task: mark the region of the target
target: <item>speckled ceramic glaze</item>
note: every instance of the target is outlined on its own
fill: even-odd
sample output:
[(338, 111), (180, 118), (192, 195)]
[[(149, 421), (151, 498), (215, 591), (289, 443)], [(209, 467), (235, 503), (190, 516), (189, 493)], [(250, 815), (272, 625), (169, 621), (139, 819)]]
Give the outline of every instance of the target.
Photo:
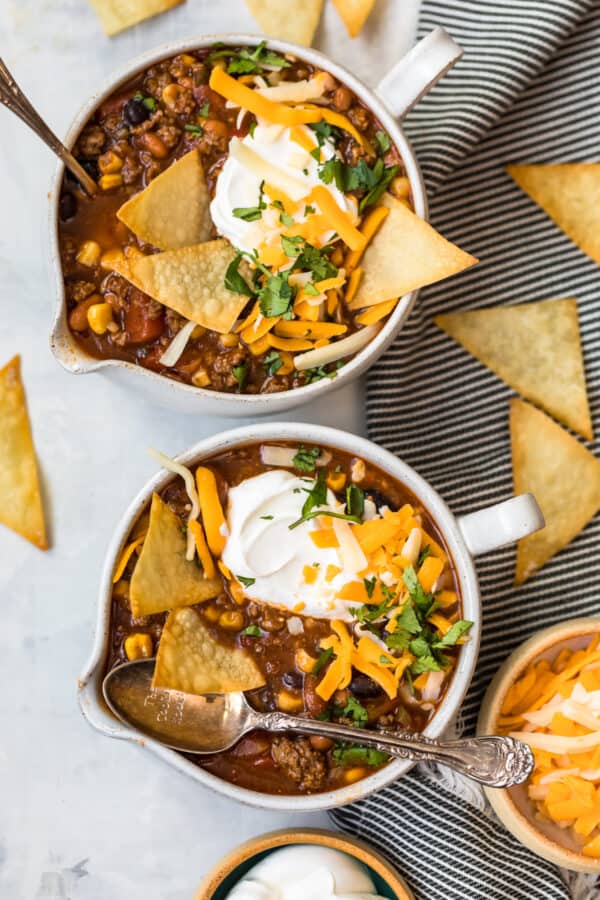
[(377, 852), (364, 842), (338, 833), (317, 829), (294, 829), (273, 832), (252, 839), (238, 847), (217, 864), (201, 884), (193, 900), (225, 900), (228, 894), (247, 872), (251, 868), (271, 852), (282, 847), (303, 844), (322, 846), (341, 851), (356, 859), (365, 865), (374, 882), (377, 892), (388, 900), (414, 900), (412, 893), (399, 873)]
[[(495, 812), (508, 830), (527, 847), (540, 856), (564, 868), (592, 874), (600, 874), (600, 860), (595, 860), (582, 854), (568, 832), (551, 823), (542, 823), (535, 818), (535, 810), (526, 793), (526, 784), (503, 790), (486, 789), (486, 794)], [(507, 691), (530, 664), (537, 659), (554, 656), (562, 648), (576, 649), (586, 645), (594, 634), (600, 632), (600, 616), (569, 620), (540, 631), (514, 651), (499, 670), (488, 688), (481, 707), (478, 725), (478, 734), (495, 734), (497, 722)]]

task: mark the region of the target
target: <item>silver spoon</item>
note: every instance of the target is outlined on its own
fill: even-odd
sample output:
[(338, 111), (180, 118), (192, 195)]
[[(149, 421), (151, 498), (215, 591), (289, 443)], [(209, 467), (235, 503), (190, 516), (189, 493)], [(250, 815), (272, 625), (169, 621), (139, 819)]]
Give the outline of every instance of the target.
[(523, 783), (531, 773), (534, 765), (533, 754), (527, 745), (510, 737), (488, 736), (447, 741), (434, 740), (408, 731), (374, 731), (323, 721), (293, 716), (278, 712), (262, 713), (255, 711), (248, 703), (243, 693), (196, 695), (151, 687), (155, 659), (128, 662), (110, 671), (104, 679), (102, 689), (109, 708), (120, 720), (167, 747), (192, 754), (214, 754), (229, 749), (245, 734), (256, 729), (272, 732), (292, 731), (370, 746), (400, 758), (441, 763), (487, 786), (502, 788)]
[(0, 103), (6, 107), (16, 115), (32, 129), (62, 161), (69, 170), (77, 179), (86, 193), (91, 197), (99, 190), (96, 183), (54, 133), (40, 116), (20, 88), (0, 57)]

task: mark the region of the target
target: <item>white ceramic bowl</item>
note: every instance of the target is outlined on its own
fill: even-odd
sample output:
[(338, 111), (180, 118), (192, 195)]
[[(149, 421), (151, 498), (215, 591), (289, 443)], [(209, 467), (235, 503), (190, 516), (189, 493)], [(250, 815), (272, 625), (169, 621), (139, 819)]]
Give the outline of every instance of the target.
[[(425, 730), (425, 734), (431, 737), (439, 736), (457, 713), (471, 680), (478, 654), (481, 618), (480, 599), (473, 556), (513, 541), (543, 526), (543, 519), (535, 500), (527, 494), (457, 519), (434, 489), (411, 468), (391, 453), (356, 435), (320, 426), (284, 423), (262, 423), (225, 432), (201, 441), (176, 459), (185, 465), (194, 465), (211, 456), (249, 443), (264, 441), (294, 441), (338, 448), (369, 461), (406, 486), (421, 502), (430, 513), (444, 537), (455, 567), (460, 586), (464, 617), (474, 622), (470, 639), (461, 650), (458, 664), (443, 702)], [(264, 794), (231, 784), (198, 767), (176, 752), (166, 748), (118, 722), (108, 710), (101, 699), (101, 688), (109, 637), (112, 581), (114, 569), (133, 525), (150, 500), (153, 491), (160, 491), (173, 476), (162, 469), (143, 488), (131, 503), (117, 526), (106, 557), (99, 591), (97, 627), (92, 654), (79, 680), (79, 698), (82, 710), (91, 725), (108, 736), (135, 741), (193, 779), (231, 798), (264, 808), (300, 811), (327, 809), (357, 800), (388, 784), (410, 769), (411, 762), (397, 760), (357, 783), (333, 791), (305, 796), (284, 796)]]
[[(126, 361), (95, 358), (86, 353), (71, 334), (67, 324), (66, 303), (58, 239), (58, 205), (64, 168), (61, 162), (56, 168), (50, 192), (49, 225), (50, 264), (55, 286), (55, 312), (50, 341), (52, 352), (64, 368), (75, 374), (101, 371), (140, 389), (155, 402), (177, 411), (227, 416), (253, 416), (276, 413), (313, 400), (356, 379), (382, 354), (400, 331), (415, 301), (417, 292), (404, 296), (373, 340), (340, 370), (335, 379), (324, 379), (306, 386), (279, 393), (251, 395), (240, 395), (209, 390), (182, 383)], [(445, 32), (437, 28), (385, 77), (375, 93), (351, 73), (317, 51), (276, 40), (268, 40), (268, 46), (282, 53), (291, 53), (332, 74), (350, 87), (378, 118), (393, 140), (402, 157), (411, 186), (414, 208), (419, 217), (427, 218), (427, 202), (423, 180), (414, 154), (395, 117), (403, 115), (461, 55), (460, 49)], [(136, 74), (158, 61), (186, 51), (207, 47), (218, 41), (228, 45), (258, 45), (260, 37), (242, 34), (222, 34), (196, 37), (163, 45), (133, 60), (108, 79), (78, 112), (65, 138), (65, 144), (71, 149), (86, 122), (102, 102)]]

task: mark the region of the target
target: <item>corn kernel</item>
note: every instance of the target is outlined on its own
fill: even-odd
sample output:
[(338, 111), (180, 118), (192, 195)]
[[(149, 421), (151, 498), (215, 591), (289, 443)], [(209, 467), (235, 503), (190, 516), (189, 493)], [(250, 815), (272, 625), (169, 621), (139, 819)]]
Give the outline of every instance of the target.
[(194, 57), (189, 54), (182, 54), (181, 59), (182, 63), (185, 65), (189, 66), (194, 65), (197, 61)]
[(220, 334), (219, 340), (220, 344), (224, 347), (231, 348), (237, 346), (239, 340), (237, 335), (232, 333)]
[(206, 332), (206, 328), (200, 325), (196, 325), (191, 334), (191, 338), (195, 340), (203, 336)]
[(348, 784), (353, 784), (361, 779), (366, 776), (367, 770), (363, 767), (354, 767), (346, 770), (343, 775), (343, 780)]
[(211, 380), (208, 374), (204, 368), (201, 367), (192, 375), (191, 380), (194, 385), (200, 387), (205, 387), (211, 384)]
[(318, 661), (313, 657), (304, 649), (300, 648), (296, 651), (295, 658), (295, 664), (301, 671), (308, 674), (312, 673), (314, 665)]
[(303, 705), (302, 697), (298, 696), (295, 696), (289, 692), (284, 690), (280, 690), (277, 696), (277, 704), (280, 711), (290, 713), (296, 712), (302, 709)]
[(98, 160), (98, 165), (99, 169), (102, 174), (112, 174), (120, 172), (123, 167), (123, 159), (118, 154), (111, 150), (101, 155)]
[(410, 184), (409, 179), (405, 176), (397, 176), (391, 181), (390, 190), (393, 195), (398, 198), (408, 198), (410, 191)]
[(153, 651), (153, 643), (150, 635), (142, 633), (134, 633), (126, 638), (124, 645), (125, 653), (129, 661), (152, 657)]
[(326, 479), (327, 486), (335, 493), (341, 491), (345, 487), (346, 481), (346, 476), (344, 472), (331, 472)]
[(89, 240), (83, 242), (77, 254), (76, 259), (79, 264), (91, 267), (97, 265), (100, 260), (101, 254), (101, 246), (95, 241)]
[(101, 335), (107, 332), (108, 326), (112, 321), (112, 307), (107, 303), (99, 303), (90, 306), (87, 312), (88, 323), (90, 327), (96, 334)]
[(215, 624), (217, 622), (221, 614), (219, 609), (215, 605), (211, 605), (204, 608), (204, 614), (207, 619)]
[(123, 183), (123, 179), (121, 174), (115, 174), (106, 174), (101, 176), (99, 180), (99, 185), (102, 190), (107, 191), (117, 187), (120, 187)]
[(220, 616), (218, 622), (220, 627), (230, 630), (241, 630), (244, 624), (244, 616), (242, 612), (237, 610), (225, 610)]
[(162, 92), (162, 99), (166, 106), (173, 110), (180, 90), (178, 83), (171, 83), (164, 88)]

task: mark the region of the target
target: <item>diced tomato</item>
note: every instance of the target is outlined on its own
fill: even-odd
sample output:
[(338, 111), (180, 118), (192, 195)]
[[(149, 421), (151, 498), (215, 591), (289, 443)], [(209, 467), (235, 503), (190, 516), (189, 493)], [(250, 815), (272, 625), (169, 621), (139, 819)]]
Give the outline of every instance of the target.
[(132, 289), (129, 299), (129, 305), (125, 315), (125, 327), (131, 344), (143, 344), (157, 339), (162, 333), (164, 325), (164, 315), (161, 311), (159, 316), (149, 317), (150, 299), (146, 295), (136, 289)]

